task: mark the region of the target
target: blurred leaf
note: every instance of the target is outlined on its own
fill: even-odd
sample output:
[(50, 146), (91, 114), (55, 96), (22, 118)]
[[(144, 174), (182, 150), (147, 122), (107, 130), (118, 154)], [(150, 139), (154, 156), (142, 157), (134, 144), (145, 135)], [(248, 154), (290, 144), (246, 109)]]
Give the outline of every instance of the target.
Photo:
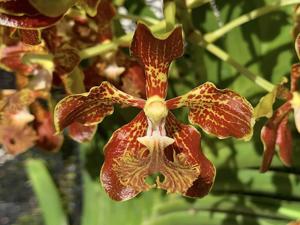
[(68, 224), (66, 216), (62, 206), (60, 197), (57, 189), (47, 169), (42, 161), (34, 159), (31, 159), (26, 162), (26, 170), (35, 193), (41, 209), (43, 214), (44, 220), (46, 225), (66, 225)]

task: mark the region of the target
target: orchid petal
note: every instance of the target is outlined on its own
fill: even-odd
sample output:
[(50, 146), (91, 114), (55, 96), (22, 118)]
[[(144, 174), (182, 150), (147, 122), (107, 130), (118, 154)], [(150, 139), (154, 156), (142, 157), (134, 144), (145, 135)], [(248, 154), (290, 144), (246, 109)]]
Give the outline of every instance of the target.
[(288, 115), (286, 115), (281, 122), (278, 127), (276, 141), (276, 143), (279, 147), (279, 156), (281, 160), (285, 166), (291, 166), (292, 162), (292, 135), (290, 130), (288, 126)]
[(22, 29), (19, 29), (20, 41), (21, 41), (26, 44), (31, 45), (37, 45), (41, 43), (41, 34), (39, 30)]
[(142, 68), (139, 64), (135, 63), (132, 62), (131, 64), (122, 75), (121, 77), (122, 85), (121, 89), (125, 92), (132, 95), (136, 97), (140, 97), (144, 98), (146, 97), (145, 88), (145, 77), (144, 72)]
[(296, 127), (298, 132), (300, 133), (300, 92), (293, 92), (292, 94), (292, 98), (290, 102), (291, 105), (294, 110), (294, 119)]
[(44, 50), (42, 46), (33, 46), (27, 45), (21, 42), (20, 41), (17, 45), (11, 46), (7, 46), (1, 49), (0, 50), (0, 60), (1, 64), (3, 64), (11, 70), (25, 75), (32, 73), (33, 71), (36, 67), (36, 65), (28, 65), (23, 63), (22, 61), (22, 57), (24, 53), (31, 52), (36, 52), (40, 53), (44, 52)]
[[(264, 147), (263, 160), (260, 169), (261, 172), (266, 172), (270, 166), (273, 157), (275, 152), (275, 148), (277, 136), (277, 131), (280, 124), (285, 117), (291, 110), (291, 104), (288, 102), (286, 102), (275, 111), (273, 115), (267, 122), (264, 126), (261, 131), (261, 139), (263, 143)], [(280, 129), (284, 129), (284, 126)], [(278, 138), (282, 139), (282, 136)]]
[(228, 89), (221, 90), (216, 88), (214, 84), (207, 82), (182, 96), (177, 97), (167, 101), (167, 107), (170, 109), (174, 109), (183, 106), (189, 107), (190, 110), (189, 115), (189, 120), (192, 124), (196, 124), (209, 133), (215, 135), (220, 138), (226, 138), (232, 136), (238, 138), (242, 138), (246, 140), (250, 139), (252, 135), (254, 122), (253, 113), (253, 109), (250, 103), (245, 98), (234, 92)]
[(74, 122), (69, 127), (69, 136), (74, 140), (80, 143), (91, 141), (95, 134), (97, 129), (97, 125), (88, 126), (84, 126), (84, 125), (80, 123)]
[(180, 57), (183, 53), (182, 27), (176, 27), (167, 37), (159, 38), (154, 36), (146, 25), (139, 23), (136, 29), (131, 46), (132, 55), (138, 58), (145, 67), (146, 81), (146, 93), (147, 97), (150, 97), (156, 95), (162, 98), (165, 98), (167, 93), (167, 76), (170, 63), (175, 59)]
[(293, 64), (291, 70), (291, 92), (297, 91), (298, 89), (297, 81), (299, 80), (300, 76), (300, 63), (296, 63), (298, 64)]
[[(102, 167), (100, 176), (102, 184), (104, 188), (111, 198), (118, 201), (122, 201), (130, 199), (137, 195), (140, 192), (148, 189), (151, 187), (143, 181), (143, 177), (148, 174), (140, 174), (144, 172), (138, 168), (142, 166), (145, 149), (137, 139), (137, 138), (145, 135), (147, 128), (147, 121), (144, 112), (140, 112), (132, 121), (114, 132), (111, 138), (104, 148), (105, 161)], [(126, 157), (126, 165), (122, 166), (122, 162), (118, 159)], [(134, 176), (130, 175), (131, 170), (135, 170)], [(134, 188), (126, 183), (135, 183)]]
[[(175, 116), (170, 112), (166, 119), (166, 131), (167, 135), (175, 140), (174, 144), (170, 145), (166, 150), (166, 152), (169, 156), (169, 160), (174, 157), (174, 153), (189, 162), (190, 165), (198, 165), (200, 173), (189, 188), (185, 190), (182, 194), (189, 197), (202, 197), (208, 194), (213, 184), (215, 176), (215, 168), (212, 163), (208, 160), (202, 152), (201, 147), (201, 136), (199, 132), (193, 127), (188, 125), (183, 124), (176, 120)], [(177, 177), (179, 178), (174, 181), (178, 186), (182, 180), (183, 181), (188, 177)]]
[(296, 108), (294, 110), (294, 119), (295, 123), (298, 133), (300, 133), (300, 107)]
[(55, 130), (53, 122), (52, 114), (37, 102), (35, 102), (32, 107), (33, 108), (33, 112), (35, 116), (35, 120), (33, 124), (34, 127), (37, 133), (38, 139), (36, 143), (36, 145), (42, 149), (47, 151), (54, 152), (59, 150), (63, 143), (63, 135), (59, 134), (60, 135), (55, 135)]
[(55, 72), (56, 72), (60, 75), (68, 74), (71, 73), (80, 62), (80, 60), (81, 60), (78, 52), (77, 49), (73, 48), (69, 46), (65, 46), (57, 50), (55, 53), (53, 60), (55, 64)]
[(1, 1), (0, 4), (0, 11), (6, 14), (11, 15), (21, 16), (25, 15), (29, 15), (34, 16), (34, 15), (39, 14), (35, 8), (30, 4), (28, 0), (22, 0), (22, 4), (21, 5), (19, 1), (14, 1), (11, 0), (7, 1)]
[(113, 104), (121, 104), (130, 105), (136, 107), (142, 108), (144, 104), (144, 100), (131, 96), (117, 89), (112, 85), (108, 82), (103, 82), (100, 86), (92, 88), (90, 92), (81, 94), (72, 95), (68, 96), (62, 100), (56, 105), (55, 110), (55, 114), (54, 118), (56, 130), (59, 132), (63, 129), (68, 126), (74, 122), (78, 122), (84, 125), (94, 125), (99, 123), (103, 120), (105, 116), (113, 114)]
[(5, 124), (0, 124), (0, 144), (2, 144), (5, 150), (9, 153), (13, 155), (16, 155), (22, 153), (28, 149), (34, 146), (36, 140), (38, 139), (35, 131), (31, 127), (27, 125), (20, 127), (21, 126), (16, 126), (12, 124), (7, 123)]
[(64, 16), (62, 15), (55, 17), (48, 17), (39, 13), (27, 0), (22, 0), (22, 4), (18, 1), (8, 1), (0, 2), (0, 24), (4, 26), (19, 28), (34, 29), (45, 28), (53, 25), (61, 19)]
[(300, 61), (300, 34), (298, 34), (298, 36), (296, 38), (295, 45), (295, 49), (299, 59)]
[[(102, 42), (106, 40), (111, 40), (113, 39), (112, 20), (113, 18), (116, 14), (116, 10), (111, 0), (101, 0), (99, 4), (97, 9), (98, 13), (95, 15), (94, 20), (96, 21), (98, 30), (97, 32), (98, 34), (98, 39), (101, 43)], [(91, 0), (94, 1), (96, 0)]]
[(21, 28), (32, 29), (37, 29), (46, 28), (54, 25), (64, 16), (54, 17), (47, 17), (40, 14), (33, 16), (26, 16), (28, 15), (21, 16), (17, 16), (9, 15), (2, 13), (0, 13), (0, 25), (23, 29)]

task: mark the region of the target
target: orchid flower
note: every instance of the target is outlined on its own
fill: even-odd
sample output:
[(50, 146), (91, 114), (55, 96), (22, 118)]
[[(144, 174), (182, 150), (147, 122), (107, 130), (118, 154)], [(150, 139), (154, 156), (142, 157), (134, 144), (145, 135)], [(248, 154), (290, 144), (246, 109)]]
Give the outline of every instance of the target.
[[(279, 157), (282, 162), (285, 166), (291, 166), (292, 162), (292, 149), (293, 145), (292, 140), (292, 134), (290, 129), (288, 125), (288, 118), (290, 113), (294, 111), (294, 119), (297, 130), (300, 134), (300, 94), (298, 90), (298, 83), (300, 76), (300, 63), (292, 65), (291, 72), (291, 84), (290, 88), (285, 95), (286, 102), (277, 109), (272, 116), (262, 128), (260, 136), (264, 146), (264, 150), (263, 159), (260, 169), (261, 172), (266, 172), (270, 166), (275, 153), (275, 148), (277, 144), (279, 148)], [(300, 61), (300, 35), (299, 33), (295, 41), (295, 49)]]
[[(291, 166), (292, 162), (292, 135), (290, 129), (288, 125), (288, 118), (290, 113), (294, 110), (294, 118), (297, 130), (300, 134), (300, 95), (297, 83), (300, 77), (300, 63), (293, 65), (291, 71), (291, 85), (289, 93), (287, 95), (287, 101), (276, 110), (271, 118), (267, 122), (264, 126), (261, 131), (261, 139), (263, 143), (264, 147), (264, 151), (262, 164), (260, 168), (261, 172), (266, 172), (269, 168), (275, 153), (275, 146), (278, 145), (279, 149), (279, 157), (285, 166)], [(298, 35), (295, 45), (298, 56), (300, 56), (300, 35)]]
[[(220, 138), (226, 138), (231, 136), (242, 139), (248, 139), (252, 136), (253, 116), (253, 109), (246, 99), (228, 89), (222, 90), (217, 89), (212, 83), (208, 82), (203, 84), (184, 95), (169, 100), (165, 100), (167, 93), (167, 79), (169, 66), (172, 61), (183, 54), (182, 27), (177, 27), (166, 36), (159, 38), (153, 35), (146, 25), (139, 23), (135, 32), (131, 46), (131, 52), (143, 64), (146, 76), (146, 100), (129, 95), (119, 90), (108, 82), (102, 82), (100, 86), (92, 88), (89, 93), (78, 94), (66, 97), (57, 104), (54, 117), (56, 129), (60, 131), (68, 126), (78, 122), (85, 125), (94, 125), (100, 123), (104, 117), (113, 113), (113, 104), (123, 104), (143, 109), (132, 121), (115, 131), (109, 141), (104, 148), (105, 160), (101, 170), (100, 178), (105, 190), (112, 199), (119, 201), (131, 199), (142, 191), (146, 191), (153, 187), (164, 189), (169, 193), (180, 193), (185, 196), (192, 197), (201, 197), (207, 195), (211, 188), (215, 177), (215, 168), (202, 152), (200, 142), (201, 134), (193, 127), (179, 122), (170, 110), (184, 106), (190, 108), (189, 117), (190, 122), (200, 126), (203, 130)], [(158, 176), (155, 184), (149, 184), (145, 181), (146, 177), (158, 173), (165, 177), (162, 181)]]

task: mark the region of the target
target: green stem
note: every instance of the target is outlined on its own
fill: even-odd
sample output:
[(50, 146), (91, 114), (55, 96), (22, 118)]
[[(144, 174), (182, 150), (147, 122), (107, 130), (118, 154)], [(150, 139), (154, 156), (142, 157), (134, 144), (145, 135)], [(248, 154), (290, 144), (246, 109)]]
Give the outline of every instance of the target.
[(215, 41), (231, 30), (239, 26), (257, 18), (266, 14), (277, 10), (284, 6), (286, 6), (294, 4), (299, 4), (299, 0), (281, 0), (276, 3), (277, 4), (267, 5), (265, 6), (254, 10), (239, 17), (231, 21), (219, 29), (212, 32), (204, 35), (204, 39), (208, 42), (211, 43)]
[(118, 19), (129, 19), (133, 21), (142, 21), (148, 24), (152, 25), (157, 23), (158, 21), (159, 20), (149, 17), (142, 16), (144, 17), (142, 17), (130, 14), (119, 14), (121, 13), (118, 14), (113, 18)]
[[(119, 45), (120, 46), (129, 46), (131, 42), (133, 35), (133, 33), (129, 33), (125, 35), (124, 35), (117, 39), (112, 42), (110, 42), (98, 44), (89, 48), (84, 49), (80, 51), (79, 56), (80, 54), (81, 59), (85, 59), (99, 55), (104, 54), (111, 51), (116, 51)], [(149, 27), (154, 32), (160, 31), (165, 29), (165, 21), (161, 21), (157, 23)]]
[(118, 46), (113, 42), (107, 42), (109, 43), (95, 45), (95, 46), (84, 49), (80, 51), (79, 55), (81, 59), (85, 59), (99, 55), (104, 54), (111, 51), (116, 51)]
[(22, 58), (22, 62), (25, 64), (39, 64), (44, 66), (47, 70), (52, 71), (54, 69), (53, 56), (52, 54), (43, 54), (29, 53), (25, 53)]
[(258, 76), (239, 63), (227, 53), (221, 49), (217, 46), (211, 43), (207, 43), (203, 38), (201, 34), (197, 32), (193, 32), (190, 37), (190, 41), (195, 44), (198, 44), (204, 47), (211, 53), (223, 61), (231, 65), (238, 71), (256, 84), (269, 92), (273, 90), (275, 86), (271, 83), (260, 76)]
[(269, 92), (271, 92), (274, 88), (275, 86), (271, 83), (260, 76), (258, 76), (240, 64), (234, 59), (230, 56), (224, 51), (215, 45), (213, 44), (208, 44), (207, 46), (206, 44), (206, 49), (211, 53), (219, 58), (224, 61), (231, 65), (241, 73), (258, 85)]

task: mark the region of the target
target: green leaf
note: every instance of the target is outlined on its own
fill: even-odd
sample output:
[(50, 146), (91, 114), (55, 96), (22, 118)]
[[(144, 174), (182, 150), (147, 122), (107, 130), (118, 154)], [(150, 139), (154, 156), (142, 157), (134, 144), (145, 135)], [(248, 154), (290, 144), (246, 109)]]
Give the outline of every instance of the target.
[(46, 225), (66, 225), (68, 224), (66, 216), (61, 203), (61, 199), (59, 195), (58, 191), (44, 163), (41, 160), (31, 159), (25, 163), (27, 173), (29, 177), (32, 186), (37, 198), (40, 207), (42, 211), (44, 220)]

